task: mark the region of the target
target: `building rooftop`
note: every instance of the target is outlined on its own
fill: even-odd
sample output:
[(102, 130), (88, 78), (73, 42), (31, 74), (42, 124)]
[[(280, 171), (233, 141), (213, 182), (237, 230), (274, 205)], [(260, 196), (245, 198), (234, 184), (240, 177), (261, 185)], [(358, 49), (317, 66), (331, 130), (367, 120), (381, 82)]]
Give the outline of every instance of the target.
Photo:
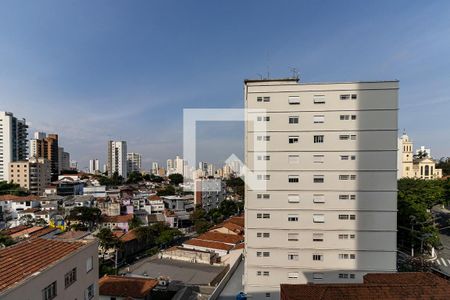
[(35, 195), (22, 196), (18, 196), (9, 194), (7, 195), (0, 195), (0, 201), (12, 201), (16, 202), (31, 201), (43, 200), (44, 199), (40, 197)]
[(243, 237), (238, 235), (231, 234), (227, 234), (218, 232), (209, 231), (195, 238), (195, 239), (199, 240), (210, 241), (214, 241), (229, 244), (236, 244), (242, 241), (243, 241)]
[(146, 278), (130, 277), (118, 276), (106, 275), (99, 280), (99, 295), (120, 297), (143, 298), (149, 294), (158, 283), (158, 280), (154, 279)]
[(133, 214), (130, 214), (126, 215), (122, 215), (112, 216), (102, 215), (102, 222), (105, 223), (126, 223), (132, 220), (133, 218)]
[(191, 239), (185, 242), (184, 243), (184, 244), (189, 245), (207, 248), (220, 250), (224, 250), (228, 251), (232, 249), (235, 246), (227, 244), (221, 242), (207, 241), (195, 239)]
[(24, 241), (6, 248), (0, 249), (0, 270), (4, 270), (0, 274), (0, 294), (7, 289), (13, 288), (28, 278), (36, 275), (67, 256), (84, 246), (84, 243), (72, 242), (66, 242), (37, 238)]
[(414, 299), (448, 299), (450, 294), (450, 285), (448, 281), (437, 276), (431, 273), (395, 273), (387, 274), (378, 273), (374, 274), (369, 274), (364, 277), (364, 283), (356, 284), (281, 284), (281, 300), (313, 300), (318, 299), (322, 300), (371, 299), (395, 300)]

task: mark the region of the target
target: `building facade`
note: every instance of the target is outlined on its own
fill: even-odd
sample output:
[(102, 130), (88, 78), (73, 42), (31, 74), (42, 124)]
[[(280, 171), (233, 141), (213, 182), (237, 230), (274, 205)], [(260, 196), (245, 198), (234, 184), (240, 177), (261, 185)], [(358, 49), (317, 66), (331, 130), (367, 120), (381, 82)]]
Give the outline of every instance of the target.
[(418, 148), (415, 155), (413, 149), (413, 142), (405, 132), (399, 139), (398, 142), (399, 147), (398, 148), (399, 153), (398, 178), (434, 179), (442, 178), (442, 170), (436, 168), (436, 162), (432, 159), (431, 154), (431, 150), (426, 148), (423, 145), (419, 150)]
[(40, 132), (36, 132), (34, 139), (30, 141), (30, 157), (43, 158), (47, 159), (50, 163), (52, 179), (56, 179), (60, 172), (60, 162), (59, 164), (60, 153), (58, 145), (58, 134), (47, 134)]
[(75, 299), (98, 299), (98, 244), (95, 240), (88, 242), (69, 242), (38, 238), (27, 240), (0, 250), (3, 270), (10, 270), (0, 274), (0, 299), (26, 299), (33, 300), (52, 299), (56, 300)]
[(128, 173), (135, 172), (141, 172), (142, 164), (142, 158), (141, 154), (132, 152), (134, 153), (128, 153), (127, 156), (128, 169)]
[(127, 143), (124, 141), (108, 141), (108, 153), (107, 168), (108, 176), (112, 176), (116, 171), (120, 177), (121, 176), (126, 179), (128, 174), (127, 153)]
[(247, 112), (245, 151), (247, 168), (246, 181), (254, 183), (245, 187), (246, 211), (245, 215), (246, 251), (244, 283), (246, 292), (254, 299), (279, 299), (280, 284), (361, 282), (365, 274), (373, 272), (396, 272), (396, 197), (398, 81), (374, 82), (301, 84), (297, 79), (276, 80), (245, 80), (245, 105)]
[(28, 126), (26, 123), (25, 119), (17, 119), (12, 113), (0, 111), (0, 181), (9, 181), (9, 164), (14, 161), (25, 160), (27, 157), (28, 144), (27, 135), (27, 130)]
[(51, 170), (50, 163), (44, 158), (37, 158), (33, 157), (26, 161), (18, 161), (11, 163), (9, 168), (10, 180), (14, 183), (19, 184), (23, 188), (27, 189), (31, 194), (38, 195), (43, 195), (46, 187), (50, 184), (51, 180)]
[(91, 159), (89, 162), (89, 172), (92, 174), (96, 174), (100, 172), (100, 168), (99, 161), (98, 159)]

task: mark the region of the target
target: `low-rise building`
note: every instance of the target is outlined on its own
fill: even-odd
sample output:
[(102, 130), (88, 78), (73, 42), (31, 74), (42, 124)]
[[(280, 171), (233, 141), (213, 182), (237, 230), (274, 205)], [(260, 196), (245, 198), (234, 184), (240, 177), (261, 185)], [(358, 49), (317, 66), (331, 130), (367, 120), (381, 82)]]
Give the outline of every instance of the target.
[(106, 186), (87, 186), (83, 187), (83, 195), (91, 195), (97, 198), (98, 197), (106, 197)]
[(220, 260), (219, 256), (215, 252), (198, 250), (186, 248), (178, 246), (175, 246), (161, 252), (160, 258), (165, 259), (171, 259), (191, 262), (194, 263), (213, 264), (219, 262)]
[(142, 300), (146, 300), (151, 299), (151, 295), (153, 290), (158, 284), (158, 280), (149, 278), (131, 277), (106, 275), (99, 280), (99, 288), (100, 300), (109, 300), (113, 299), (118, 300), (125, 300), (129, 299)]
[(98, 255), (97, 251), (98, 243), (94, 240), (90, 242), (68, 242), (39, 238), (27, 240), (0, 250), (0, 273), (0, 299), (22, 299), (33, 300), (52, 299), (56, 300), (75, 299), (98, 299)]
[(133, 215), (131, 214), (127, 214), (129, 215), (108, 216), (102, 216), (102, 221), (101, 219), (100, 226), (103, 228), (109, 228), (112, 230), (116, 229), (120, 229), (126, 232), (128, 232), (129, 228), (129, 222), (133, 219)]

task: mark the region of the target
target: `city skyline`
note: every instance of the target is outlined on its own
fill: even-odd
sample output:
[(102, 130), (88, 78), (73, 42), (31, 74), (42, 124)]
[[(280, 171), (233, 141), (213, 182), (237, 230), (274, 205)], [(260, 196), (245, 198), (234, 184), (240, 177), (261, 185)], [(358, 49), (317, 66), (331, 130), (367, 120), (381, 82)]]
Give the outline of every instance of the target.
[[(190, 4), (134, 2), (111, 5), (102, 2), (69, 4), (49, 2), (20, 4), (8, 1), (0, 14), (0, 44), (2, 48), (0, 82), (1, 110), (13, 112), (18, 118), (25, 118), (30, 125), (30, 136), (35, 130), (58, 134), (64, 147), (83, 170), (94, 156), (105, 163), (107, 151), (105, 146), (108, 140), (126, 140), (130, 151), (143, 154), (143, 167), (148, 170), (154, 160), (163, 165), (166, 159), (182, 154), (182, 108), (230, 108), (243, 107), (242, 79), (266, 77), (269, 72), (271, 78), (291, 76), (290, 69), (294, 67), (299, 71), (301, 82), (399, 79), (401, 83), (399, 132), (406, 130), (416, 144), (431, 147), (435, 158), (448, 155), (450, 141), (444, 139), (447, 124), (445, 113), (450, 107), (447, 69), (449, 63), (442, 59), (450, 50), (449, 40), (441, 38), (448, 35), (450, 3), (434, 2), (425, 7), (415, 3), (400, 1), (383, 5), (354, 2), (343, 4), (331, 2), (292, 4), (283, 1), (272, 10), (269, 2), (257, 3), (205, 3)], [(199, 127), (199, 159), (217, 164), (234, 152), (242, 159), (243, 124), (207, 123)], [(317, 17), (320, 7), (320, 23)]]

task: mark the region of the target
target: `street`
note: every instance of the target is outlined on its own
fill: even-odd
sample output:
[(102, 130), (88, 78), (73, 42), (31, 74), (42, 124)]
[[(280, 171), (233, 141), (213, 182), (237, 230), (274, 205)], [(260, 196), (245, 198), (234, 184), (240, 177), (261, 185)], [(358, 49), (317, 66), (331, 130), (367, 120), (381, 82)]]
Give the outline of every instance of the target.
[(436, 265), (438, 266), (440, 270), (450, 275), (450, 215), (450, 211), (442, 208), (441, 206), (436, 206), (432, 208), (432, 213), (435, 219), (440, 232), (440, 239), (442, 244), (441, 248), (437, 250), (437, 258), (435, 261)]

